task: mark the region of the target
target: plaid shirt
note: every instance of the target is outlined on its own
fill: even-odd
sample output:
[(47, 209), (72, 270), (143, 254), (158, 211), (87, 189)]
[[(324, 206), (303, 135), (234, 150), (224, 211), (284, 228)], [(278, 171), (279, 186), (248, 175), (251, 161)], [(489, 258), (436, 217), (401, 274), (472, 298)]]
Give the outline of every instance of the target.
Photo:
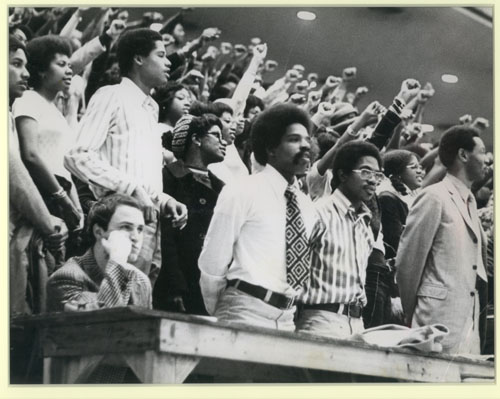
[(52, 274), (48, 282), (47, 291), (48, 303), (47, 307), (48, 311), (63, 311), (65, 303), (71, 301), (83, 309), (101, 307), (105, 308), (132, 305), (152, 308), (151, 285), (147, 276), (139, 270), (132, 266), (126, 268), (109, 260), (104, 271), (98, 266), (91, 247), (82, 257), (74, 257), (68, 260), (65, 265)]

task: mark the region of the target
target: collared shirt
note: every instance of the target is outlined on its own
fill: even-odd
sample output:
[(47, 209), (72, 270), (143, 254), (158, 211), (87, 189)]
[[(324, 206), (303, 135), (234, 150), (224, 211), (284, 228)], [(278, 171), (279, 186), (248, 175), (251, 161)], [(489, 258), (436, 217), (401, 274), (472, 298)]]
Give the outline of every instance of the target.
[(315, 203), (319, 218), (321, 222), (313, 233), (311, 259), (311, 276), (306, 291), (302, 296), (302, 301), (307, 304), (341, 303), (360, 302), (366, 305), (366, 297), (364, 289), (367, 262), (374, 243), (374, 238), (370, 223), (371, 213), (364, 203), (357, 213), (351, 203), (340, 190), (336, 189), (331, 196), (322, 199)]
[[(240, 279), (292, 297), (297, 293), (286, 283), (286, 243), (285, 239), (286, 219), (286, 199), (284, 194), (288, 184), (281, 174), (269, 164), (262, 171), (225, 186), (219, 196), (198, 263), (201, 273), (200, 285), (208, 313), (213, 314), (219, 296), (226, 286), (226, 279)], [(314, 208), (309, 198), (297, 189), (297, 197), (308, 237), (312, 232), (316, 219)]]
[(129, 264), (125, 267), (111, 260), (107, 261), (106, 267), (102, 271), (95, 258), (93, 248), (90, 248), (84, 255), (71, 258), (49, 278), (47, 285), (48, 311), (62, 311), (66, 302), (75, 302), (84, 308), (88, 305), (89, 309), (97, 307), (102, 307), (106, 308), (122, 306), (133, 305), (151, 308), (152, 300), (150, 279), (140, 270)]
[(76, 146), (65, 156), (65, 166), (80, 179), (89, 183), (93, 193), (99, 198), (110, 192), (119, 192), (131, 195), (137, 186), (142, 186), (154, 201), (162, 191), (162, 146), (161, 137), (158, 131), (158, 106), (155, 101), (128, 78), (124, 77), (119, 85), (106, 86), (98, 90), (91, 100), (85, 114), (80, 122)]
[[(477, 247), (477, 257), (476, 264), (478, 267), (478, 275), (485, 280), (487, 279), (486, 271), (482, 255), (482, 240), (483, 238), (481, 232), (482, 227), (479, 218), (474, 197), (471, 190), (459, 179), (451, 174), (447, 173), (444, 179), (449, 181), (457, 190), (460, 196), (464, 203), (463, 205), (465, 210), (469, 215), (472, 222), (476, 226), (477, 237), (479, 244)], [(472, 201), (474, 202), (473, 209), (469, 209), (469, 197), (472, 197)]]

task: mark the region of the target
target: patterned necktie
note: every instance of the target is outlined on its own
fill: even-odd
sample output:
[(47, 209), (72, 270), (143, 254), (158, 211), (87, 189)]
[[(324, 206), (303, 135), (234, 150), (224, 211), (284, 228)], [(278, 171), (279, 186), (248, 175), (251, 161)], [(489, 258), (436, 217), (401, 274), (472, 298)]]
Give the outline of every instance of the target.
[(299, 208), (297, 198), (293, 186), (289, 185), (284, 193), (287, 201), (286, 216), (286, 253), (287, 275), (287, 283), (296, 290), (300, 290), (309, 273), (309, 262), (310, 254), (304, 222)]

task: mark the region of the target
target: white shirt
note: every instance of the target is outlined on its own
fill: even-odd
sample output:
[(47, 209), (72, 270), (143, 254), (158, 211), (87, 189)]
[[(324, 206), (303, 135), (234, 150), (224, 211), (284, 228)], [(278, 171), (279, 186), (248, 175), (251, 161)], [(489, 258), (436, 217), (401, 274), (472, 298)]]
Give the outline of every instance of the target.
[(128, 78), (124, 77), (120, 84), (102, 87), (92, 97), (85, 114), (80, 121), (76, 146), (65, 156), (65, 166), (80, 179), (89, 183), (93, 193), (99, 198), (110, 192), (119, 192), (131, 195), (137, 186), (142, 186), (154, 201), (162, 191), (162, 162), (163, 162), (161, 137), (158, 133), (158, 106), (155, 101)]
[(64, 156), (67, 152), (75, 143), (75, 133), (71, 130), (69, 125), (65, 118), (54, 103), (48, 101), (37, 92), (29, 90), (24, 93), (22, 97), (16, 99), (13, 105), (13, 114), (15, 118), (23, 116), (29, 117), (35, 120), (38, 124), (38, 131), (37, 138), (40, 154), (39, 154), (51, 172), (70, 180), (70, 175), (63, 165)]
[(308, 187), (308, 191), (311, 198), (315, 201), (323, 197), (328, 196), (332, 194), (331, 181), (333, 177), (333, 172), (329, 167), (322, 176), (318, 170), (318, 166), (319, 160), (314, 162), (306, 176), (306, 182)]
[(223, 162), (212, 163), (208, 165), (208, 170), (212, 172), (215, 176), (221, 180), (226, 184), (230, 183), (241, 178), (249, 175), (248, 169), (242, 161), (237, 149), (234, 144), (232, 144), (226, 147), (226, 153)]
[[(286, 199), (284, 194), (288, 184), (281, 174), (268, 164), (262, 172), (247, 177), (224, 187), (218, 199), (199, 260), (199, 266), (201, 273), (200, 284), (206, 307), (210, 314), (214, 313), (219, 296), (225, 288), (227, 279), (239, 279), (290, 296), (298, 294), (286, 283), (286, 244), (285, 240), (286, 218)], [(310, 237), (316, 218), (314, 207), (310, 199), (297, 189), (297, 197), (308, 237)]]

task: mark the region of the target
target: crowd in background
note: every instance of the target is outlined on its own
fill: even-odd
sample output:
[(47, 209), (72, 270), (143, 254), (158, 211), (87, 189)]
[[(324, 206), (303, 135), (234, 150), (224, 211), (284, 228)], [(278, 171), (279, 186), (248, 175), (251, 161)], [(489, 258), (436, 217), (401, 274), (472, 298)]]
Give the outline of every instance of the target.
[[(240, 209), (220, 208), (219, 195), (265, 169), (266, 161), (258, 150), (259, 138), (251, 136), (261, 113), (283, 105), (295, 107), (309, 119), (310, 158), (306, 169), (296, 179), (301, 192), (318, 204), (336, 191), (335, 161), (344, 145), (360, 141), (372, 144), (383, 166), (378, 174), (361, 169), (361, 179), (376, 179), (376, 191), (366, 204), (371, 216), (369, 223), (371, 242), (364, 270), (362, 319), (365, 329), (385, 324), (408, 325), (401, 304), (395, 266), (401, 239), (412, 204), (421, 190), (442, 180), (447, 170), (439, 156), (439, 142), (432, 142), (424, 130), (425, 109), (432, 106), (433, 88), (430, 83), (406, 78), (390, 105), (374, 101), (361, 110), (358, 102), (369, 90), (365, 87), (356, 87), (356, 66), (350, 66), (323, 77), (298, 63), (273, 82), (268, 75), (278, 67), (277, 61), (267, 59), (266, 38), (248, 38), (248, 44), (227, 43), (223, 27), (207, 27), (190, 41), (182, 25), (185, 14), (197, 10), (183, 9), (173, 16), (166, 10), (145, 13), (140, 20), (130, 21), (127, 9), (101, 8), (85, 27), (80, 24), (86, 8), (10, 8), (9, 21), (11, 133), (9, 151), (10, 181), (10, 307), (12, 316), (55, 310), (84, 310), (133, 303), (158, 309), (202, 315), (214, 314), (205, 295), (211, 282), (199, 271), (211, 263), (203, 243), (216, 227), (210, 225), (213, 213), (225, 212), (227, 217), (239, 217)], [(139, 251), (134, 264), (149, 278), (152, 291), (146, 294), (133, 292), (125, 299), (102, 291), (97, 298), (70, 296), (65, 281), (70, 278), (59, 271), (73, 256), (84, 260), (98, 235), (99, 218), (108, 217), (107, 224), (120, 204), (144, 210), (144, 245), (150, 252)], [(112, 104), (121, 101), (120, 93), (107, 90), (112, 85), (122, 85), (135, 66), (124, 72), (126, 54), (119, 48), (121, 38), (136, 29), (149, 29), (161, 37), (166, 56), (165, 78), (154, 82), (144, 81), (144, 87), (154, 87), (149, 97), (129, 86), (123, 93), (132, 107), (153, 107), (158, 120), (151, 120), (125, 107), (117, 112)], [(484, 176), (471, 187), (487, 242), (488, 257), (485, 266), (488, 281), (489, 303), (493, 304), (493, 154), (486, 153)], [(118, 134), (146, 121), (148, 131), (162, 151), (148, 150), (149, 138), (125, 143)], [(487, 119), (465, 115), (453, 123), (482, 133), (490, 129)], [(129, 181), (99, 163), (106, 159), (134, 176)], [(111, 192), (133, 196), (136, 202), (121, 197), (102, 202)], [(14, 56), (20, 48), (26, 57), (26, 70), (19, 59)], [(130, 151), (149, 155), (140, 160), (132, 159)], [(97, 157), (92, 158), (83, 148), (94, 148)], [(99, 135), (109, 125), (110, 138)], [(145, 187), (138, 195), (137, 180)], [(132, 58), (140, 50), (131, 47)], [(111, 141), (106, 150), (98, 146)]]

